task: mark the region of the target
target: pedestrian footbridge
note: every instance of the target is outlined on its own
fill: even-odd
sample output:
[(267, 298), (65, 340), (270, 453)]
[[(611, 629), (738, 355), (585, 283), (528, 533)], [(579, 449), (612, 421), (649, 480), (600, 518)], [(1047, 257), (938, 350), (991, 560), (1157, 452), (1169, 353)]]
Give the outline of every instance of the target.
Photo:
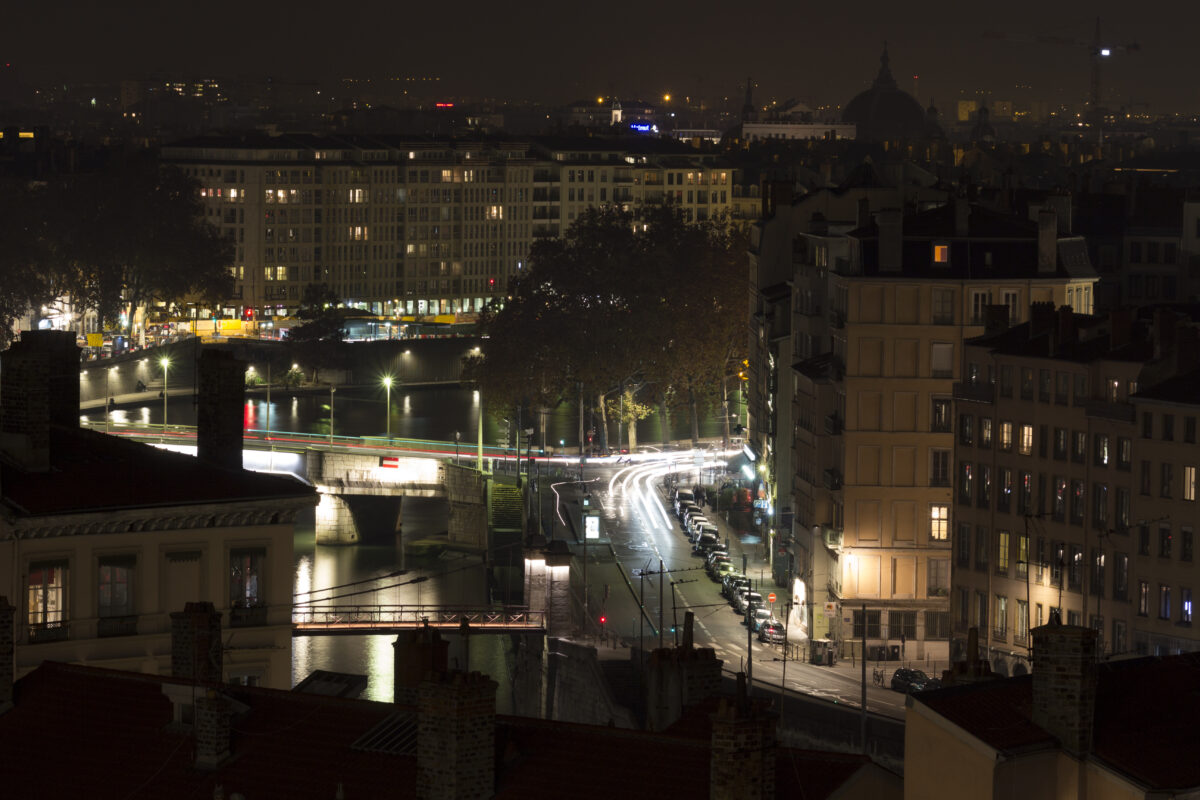
[(296, 605), (292, 613), (293, 636), (383, 634), (428, 628), (457, 633), (526, 633), (543, 631), (545, 627), (545, 612), (519, 607), (479, 608), (448, 606), (402, 605)]

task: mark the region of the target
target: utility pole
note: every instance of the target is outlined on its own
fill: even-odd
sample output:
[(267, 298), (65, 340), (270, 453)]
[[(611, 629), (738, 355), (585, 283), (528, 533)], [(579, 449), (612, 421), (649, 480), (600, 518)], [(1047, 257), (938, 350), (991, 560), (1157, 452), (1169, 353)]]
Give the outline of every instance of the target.
[(665, 571), (663, 562), (660, 558), (659, 563), (659, 590), (660, 594), (659, 611), (659, 648), (664, 647), (663, 632), (664, 599), (663, 584)]

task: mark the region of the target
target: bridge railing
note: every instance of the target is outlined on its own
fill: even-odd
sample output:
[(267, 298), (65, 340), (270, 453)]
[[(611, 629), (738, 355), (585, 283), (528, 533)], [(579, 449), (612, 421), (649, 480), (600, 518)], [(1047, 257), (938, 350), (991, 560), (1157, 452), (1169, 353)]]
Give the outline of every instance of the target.
[(545, 614), (541, 611), (532, 611), (523, 607), (508, 607), (490, 608), (412, 605), (297, 605), (293, 607), (292, 620), (294, 625), (304, 628), (364, 628), (421, 627), (425, 625), (441, 628), (458, 628), (464, 623), (473, 628), (520, 628), (539, 629), (545, 626)]

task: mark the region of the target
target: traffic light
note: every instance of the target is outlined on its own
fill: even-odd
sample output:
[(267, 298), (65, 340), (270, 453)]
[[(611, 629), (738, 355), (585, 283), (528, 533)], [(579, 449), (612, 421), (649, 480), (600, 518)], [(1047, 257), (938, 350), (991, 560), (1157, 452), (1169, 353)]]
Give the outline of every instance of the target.
[(603, 614), (601, 614), (598, 619), (600, 625), (603, 626), (606, 624), (607, 620), (607, 616)]

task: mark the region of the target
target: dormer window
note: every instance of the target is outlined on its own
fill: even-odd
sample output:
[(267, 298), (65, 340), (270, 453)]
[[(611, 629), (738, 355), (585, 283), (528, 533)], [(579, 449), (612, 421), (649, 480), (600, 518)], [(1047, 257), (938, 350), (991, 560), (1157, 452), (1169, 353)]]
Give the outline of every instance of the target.
[(936, 264), (948, 265), (950, 261), (950, 249), (948, 244), (944, 243), (935, 243), (933, 246), (933, 262)]

